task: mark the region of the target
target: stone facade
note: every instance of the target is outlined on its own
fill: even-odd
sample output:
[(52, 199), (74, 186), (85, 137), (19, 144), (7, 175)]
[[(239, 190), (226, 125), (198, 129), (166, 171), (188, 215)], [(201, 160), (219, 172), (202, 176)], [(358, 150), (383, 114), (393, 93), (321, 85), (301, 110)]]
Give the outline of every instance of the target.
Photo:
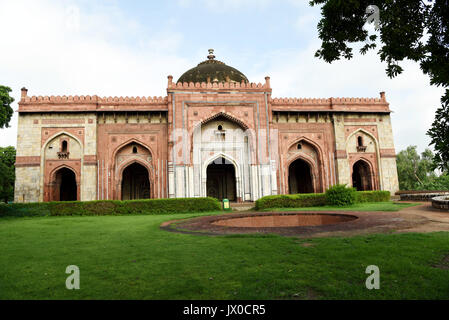
[[(168, 76), (167, 97), (144, 98), (83, 96), (30, 97), (24, 87), (19, 107), (15, 196), (15, 202), (29, 202), (63, 200), (63, 194), (73, 193), (76, 200), (130, 199), (137, 195), (148, 198), (198, 197), (215, 195), (241, 201), (253, 201), (263, 196), (296, 192), (322, 192), (334, 184), (345, 183), (361, 190), (387, 190), (393, 193), (399, 190), (389, 105), (383, 92), (379, 98), (335, 98), (321, 99), (273, 98), (269, 76), (263, 84), (230, 81), (218, 82), (176, 83)], [(146, 173), (144, 179), (126, 170), (132, 166)], [(66, 179), (71, 179), (73, 187), (66, 187)]]

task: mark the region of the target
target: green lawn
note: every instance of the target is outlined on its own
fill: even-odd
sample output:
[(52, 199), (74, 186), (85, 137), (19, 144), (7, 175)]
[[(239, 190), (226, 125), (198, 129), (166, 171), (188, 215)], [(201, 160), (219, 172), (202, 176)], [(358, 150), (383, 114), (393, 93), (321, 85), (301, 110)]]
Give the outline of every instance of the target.
[[(449, 233), (413, 234), (385, 234), (347, 238), (326, 238), (306, 240), (277, 236), (221, 236), (211, 237), (167, 232), (159, 229), (160, 223), (175, 218), (188, 218), (199, 214), (133, 216), (4, 218), (0, 220), (0, 299), (422, 299), (449, 299), (449, 271), (434, 267), (449, 251)], [(82, 289), (70, 291), (65, 288), (65, 270), (68, 265), (77, 265), (80, 269)], [(365, 285), (365, 270), (368, 265), (376, 265), (380, 267), (381, 290), (366, 290)]]

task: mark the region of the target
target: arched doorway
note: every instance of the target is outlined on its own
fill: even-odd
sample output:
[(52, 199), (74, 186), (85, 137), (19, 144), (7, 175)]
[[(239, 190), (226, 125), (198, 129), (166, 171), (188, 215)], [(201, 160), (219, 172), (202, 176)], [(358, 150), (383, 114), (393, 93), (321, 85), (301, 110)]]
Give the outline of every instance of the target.
[(53, 201), (75, 201), (78, 199), (77, 190), (77, 186), (76, 177), (75, 173), (71, 170), (67, 168), (60, 168), (55, 174), (54, 184), (53, 191)]
[(234, 165), (225, 159), (220, 157), (208, 165), (206, 173), (207, 177), (207, 181), (206, 185), (207, 191), (207, 196), (216, 198), (220, 200), (224, 199), (228, 199), (231, 201), (236, 201), (236, 178), (235, 169)]
[(121, 195), (122, 200), (148, 199), (150, 198), (150, 189), (149, 172), (145, 167), (138, 163), (133, 163), (127, 167), (123, 170), (122, 179)]
[(366, 191), (373, 190), (371, 179), (371, 173), (369, 165), (364, 161), (363, 160), (359, 160), (354, 164), (353, 168), (352, 179), (353, 187), (357, 189), (359, 191)]
[(308, 193), (314, 193), (314, 189), (313, 185), (311, 168), (309, 164), (305, 161), (301, 159), (297, 159), (289, 165), (289, 194)]

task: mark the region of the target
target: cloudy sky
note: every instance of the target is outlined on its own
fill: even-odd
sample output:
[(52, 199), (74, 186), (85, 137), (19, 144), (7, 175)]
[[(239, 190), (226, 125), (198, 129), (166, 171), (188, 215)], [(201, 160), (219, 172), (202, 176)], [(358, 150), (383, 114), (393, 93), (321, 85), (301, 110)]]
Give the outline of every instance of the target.
[[(413, 62), (403, 64), (406, 72), (392, 80), (385, 75), (385, 64), (380, 63), (375, 51), (365, 56), (356, 54), (353, 60), (328, 64), (314, 57), (314, 53), (320, 46), (316, 28), (320, 15), (319, 7), (309, 7), (305, 0), (169, 0), (165, 1), (71, 0), (48, 1), (44, 0), (0, 0), (0, 29), (2, 33), (0, 44), (0, 84), (12, 87), (15, 100), (13, 107), (17, 111), (21, 87), (27, 87), (30, 95), (89, 95), (112, 96), (164, 96), (166, 92), (167, 76), (171, 74), (176, 80), (182, 73), (205, 59), (209, 48), (214, 48), (217, 58), (245, 73), (251, 82), (263, 82), (266, 75), (271, 76), (274, 97), (378, 97), (380, 91), (385, 91), (392, 110), (392, 120), (397, 152), (409, 145), (417, 145), (420, 151), (427, 147), (429, 140), (425, 134), (431, 123), (443, 90), (429, 85), (429, 80)], [(16, 145), (17, 112), (8, 129), (1, 129), (0, 146)]]

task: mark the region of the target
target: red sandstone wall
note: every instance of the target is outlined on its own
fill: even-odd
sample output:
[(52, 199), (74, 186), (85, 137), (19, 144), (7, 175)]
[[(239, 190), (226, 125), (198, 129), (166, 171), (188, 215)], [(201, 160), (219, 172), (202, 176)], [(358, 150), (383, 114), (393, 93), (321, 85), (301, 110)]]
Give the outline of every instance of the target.
[(166, 188), (167, 182), (167, 123), (141, 123), (137, 124), (123, 123), (109, 123), (103, 124), (99, 123), (97, 130), (98, 147), (97, 154), (100, 164), (100, 177), (99, 175), (100, 186), (99, 199), (120, 199), (120, 186), (121, 178), (119, 172), (117, 172), (117, 165), (115, 155), (119, 149), (131, 142), (137, 142), (143, 145), (150, 150), (152, 159), (151, 163), (150, 176), (151, 198), (163, 198), (168, 196)]
[[(46, 160), (44, 164), (44, 202), (50, 199), (51, 176), (54, 168), (63, 165), (69, 166), (76, 172), (79, 189), (81, 170), (81, 159), (87, 165), (95, 166), (99, 163), (98, 199), (120, 199), (120, 179), (115, 157), (117, 150), (129, 142), (136, 141), (150, 150), (152, 158), (150, 172), (152, 198), (168, 197), (168, 167), (173, 158), (175, 165), (192, 165), (192, 137), (195, 126), (221, 113), (252, 132), (253, 164), (268, 164), (271, 156), (277, 163), (277, 193), (288, 193), (288, 168), (291, 162), (302, 155), (291, 152), (292, 146), (302, 140), (313, 145), (317, 153), (315, 182), (316, 192), (321, 192), (340, 179), (335, 160), (344, 158), (348, 160), (350, 176), (354, 162), (362, 158), (369, 162), (373, 171), (373, 186), (380, 188), (380, 158), (394, 158), (395, 151), (390, 142), (387, 147), (378, 144), (378, 152), (350, 153), (336, 147), (336, 135), (332, 117), (333, 112), (353, 114), (343, 118), (342, 136), (346, 139), (354, 132), (362, 128), (378, 141), (382, 139), (392, 140), (390, 132), (379, 134), (378, 129), (382, 119), (378, 114), (388, 115), (390, 110), (383, 93), (380, 99), (332, 98), (328, 99), (272, 99), (269, 77), (264, 84), (236, 84), (232, 83), (216, 84), (194, 83), (174, 84), (169, 76), (168, 96), (164, 98), (100, 98), (96, 96), (66, 97), (28, 97), (26, 90), (22, 90), (22, 99), (19, 104), (20, 115), (26, 113), (97, 112), (97, 154), (83, 154), (81, 158), (66, 160)], [(94, 119), (77, 119), (71, 124), (77, 128), (64, 126), (71, 119), (34, 119), (34, 125), (43, 125), (41, 135), (41, 147), (50, 137), (65, 130), (85, 144), (85, 130), (82, 125), (88, 120), (91, 125)], [(150, 111), (164, 113), (164, 121), (139, 121), (139, 114), (131, 121), (126, 120), (116, 121), (114, 112), (121, 114)], [(17, 167), (39, 166), (40, 154), (17, 156)], [(288, 118), (280, 121), (278, 114), (282, 112)], [(370, 114), (362, 119), (353, 118), (357, 115)], [(289, 112), (295, 113), (296, 120), (290, 118)]]
[(315, 182), (315, 192), (324, 192), (329, 185), (335, 183), (335, 171), (329, 157), (334, 155), (335, 151), (335, 142), (332, 123), (329, 122), (325, 123), (274, 123), (273, 127), (278, 129), (279, 151), (278, 182), (280, 193), (289, 194), (288, 185), (288, 172), (290, 164), (298, 158), (304, 158), (300, 152), (294, 153), (288, 151), (293, 146), (302, 141), (309, 143), (314, 146), (318, 156), (317, 161), (313, 164), (316, 168), (316, 174), (314, 178)]

